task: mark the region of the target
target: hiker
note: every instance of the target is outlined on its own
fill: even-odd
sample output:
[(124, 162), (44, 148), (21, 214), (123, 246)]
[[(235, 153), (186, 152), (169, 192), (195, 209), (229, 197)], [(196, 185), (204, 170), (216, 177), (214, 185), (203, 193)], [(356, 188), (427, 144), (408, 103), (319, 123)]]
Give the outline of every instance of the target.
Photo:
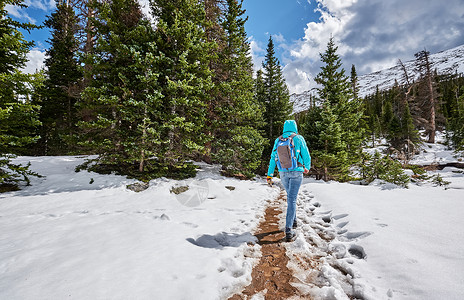
[(296, 203), (298, 192), (302, 182), (303, 175), (309, 172), (311, 160), (310, 154), (304, 137), (298, 134), (297, 125), (294, 120), (286, 120), (283, 129), (283, 134), (275, 140), (272, 152), (267, 175), (267, 182), (272, 185), (272, 178), (276, 165), (279, 170), (281, 181), (287, 193), (287, 206), (285, 232), (286, 234), (286, 241), (293, 241), (296, 235), (292, 229), (297, 227), (296, 216)]

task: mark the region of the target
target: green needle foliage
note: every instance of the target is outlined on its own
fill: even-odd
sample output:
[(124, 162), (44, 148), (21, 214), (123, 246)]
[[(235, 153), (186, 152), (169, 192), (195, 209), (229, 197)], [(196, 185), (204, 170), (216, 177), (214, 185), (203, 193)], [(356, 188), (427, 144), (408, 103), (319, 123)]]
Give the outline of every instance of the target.
[(163, 116), (161, 138), (168, 142), (162, 144), (163, 150), (163, 160), (169, 165), (173, 166), (180, 164), (196, 155), (201, 155), (205, 150), (204, 146), (208, 140), (205, 128), (207, 113), (207, 99), (213, 86), (212, 77), (212, 72), (209, 66), (210, 57), (214, 43), (207, 40), (205, 34), (205, 12), (203, 4), (197, 1), (189, 0), (151, 0), (152, 13), (157, 22), (155, 36), (155, 41), (159, 58), (159, 76), (158, 83), (159, 91), (163, 96), (161, 104)]
[(41, 83), (37, 76), (25, 74), (21, 72), (27, 60), (26, 55), (34, 44), (25, 40), (19, 29), (30, 30), (38, 27), (28, 23), (22, 23), (12, 20), (5, 9), (6, 5), (25, 7), (21, 0), (0, 0), (0, 186), (7, 185), (14, 189), (22, 181), (29, 183), (28, 175), (37, 175), (28, 170), (28, 166), (22, 166), (11, 163), (11, 160), (27, 146), (37, 141), (39, 137), (35, 133), (36, 129), (40, 124), (37, 115), (39, 107), (31, 103), (32, 88)]
[(282, 134), (284, 121), (290, 118), (293, 108), (292, 104), (289, 100), (289, 91), (282, 73), (282, 68), (279, 61), (276, 56), (272, 36), (270, 36), (267, 47), (265, 59), (263, 63), (262, 71), (258, 71), (255, 86), (255, 93), (256, 101), (261, 105), (263, 112), (264, 126), (262, 127), (263, 135), (266, 140), (266, 146), (263, 152), (263, 163), (266, 164), (268, 163), (273, 144), (275, 139)]
[(83, 93), (80, 105), (82, 120), (79, 124), (84, 138), (80, 144), (99, 156), (93, 169), (114, 171), (148, 180), (155, 169), (159, 169), (159, 160), (150, 162), (151, 158), (162, 157), (163, 153), (162, 124), (166, 121), (162, 115), (162, 96), (158, 87), (159, 69), (159, 58), (156, 46), (153, 42), (154, 32), (149, 21), (143, 18), (138, 2), (131, 0), (117, 0), (110, 2), (92, 2), (95, 15), (91, 22), (97, 38), (94, 49), (85, 59), (90, 66), (85, 77), (90, 78), (89, 85)]
[(43, 125), (39, 145), (40, 149), (39, 153), (43, 155), (60, 155), (72, 152), (75, 142), (77, 114), (75, 105), (79, 98), (79, 87), (82, 77), (77, 55), (78, 51), (78, 42), (76, 38), (76, 34), (78, 30), (77, 21), (73, 8), (64, 2), (57, 4), (56, 11), (49, 16), (45, 22), (46, 26), (51, 29), (50, 48), (46, 51), (47, 57), (45, 60), (46, 72), (45, 70), (46, 79), (43, 86), (39, 91), (40, 97), (38, 103), (41, 106), (40, 119)]
[(350, 167), (360, 161), (363, 140), (362, 117), (363, 119), (362, 103), (353, 95), (352, 86), (356, 86), (354, 73), (351, 81), (345, 74), (341, 60), (336, 53), (337, 49), (332, 37), (328, 44), (326, 52), (321, 54), (321, 59), (324, 64), (321, 68), (321, 72), (315, 77), (316, 82), (321, 86), (318, 91), (319, 97), (323, 108), (313, 107), (306, 117), (302, 132), (308, 142), (313, 155), (313, 164), (318, 176), (326, 180), (334, 179), (343, 181), (350, 179)]
[(260, 164), (261, 154), (263, 150), (264, 140), (258, 130), (262, 120), (261, 106), (253, 98), (254, 89), (252, 75), (252, 59), (249, 54), (250, 48), (244, 26), (248, 18), (243, 17), (245, 12), (242, 8), (242, 1), (232, 0), (226, 0), (227, 5), (220, 22), (223, 34), (219, 43), (218, 64), (213, 68), (216, 85), (216, 93), (214, 97), (214, 106), (211, 110), (213, 115), (212, 130), (213, 134), (212, 153), (213, 161), (222, 164), (225, 171), (231, 175), (242, 173), (249, 178)]

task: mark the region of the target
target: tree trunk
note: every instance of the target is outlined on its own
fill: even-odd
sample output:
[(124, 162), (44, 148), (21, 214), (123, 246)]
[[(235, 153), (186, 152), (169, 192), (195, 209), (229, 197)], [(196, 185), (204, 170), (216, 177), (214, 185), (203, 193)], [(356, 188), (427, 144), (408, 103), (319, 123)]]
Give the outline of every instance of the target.
[(144, 111), (143, 129), (142, 132), (142, 138), (141, 145), (142, 143), (141, 151), (141, 155), (139, 167), (139, 172), (143, 172), (144, 168), (145, 159), (145, 155), (146, 139), (147, 139), (146, 135), (146, 124), (145, 120), (147, 116), (147, 107), (145, 104)]
[[(428, 83), (427, 81), (429, 93), (430, 117), (430, 131), (428, 143), (435, 143), (436, 122), (435, 121), (436, 114), (435, 113), (435, 101), (433, 89), (431, 74), (429, 72), (428, 77)], [(431, 69), (427, 70), (430, 71), (430, 70)]]

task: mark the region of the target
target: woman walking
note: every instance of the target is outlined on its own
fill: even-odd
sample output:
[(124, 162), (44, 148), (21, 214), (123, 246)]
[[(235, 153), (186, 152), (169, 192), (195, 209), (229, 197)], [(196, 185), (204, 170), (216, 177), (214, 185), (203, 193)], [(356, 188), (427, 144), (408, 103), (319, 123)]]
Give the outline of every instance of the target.
[(296, 203), (297, 197), (303, 178), (303, 174), (309, 172), (311, 160), (310, 154), (305, 140), (302, 136), (298, 134), (297, 125), (294, 120), (286, 120), (283, 129), (283, 134), (275, 140), (272, 152), (267, 175), (267, 181), (271, 184), (275, 168), (278, 167), (280, 175), (281, 181), (287, 193), (287, 206), (285, 232), (287, 242), (295, 240), (295, 234), (292, 228), (297, 228), (296, 217)]

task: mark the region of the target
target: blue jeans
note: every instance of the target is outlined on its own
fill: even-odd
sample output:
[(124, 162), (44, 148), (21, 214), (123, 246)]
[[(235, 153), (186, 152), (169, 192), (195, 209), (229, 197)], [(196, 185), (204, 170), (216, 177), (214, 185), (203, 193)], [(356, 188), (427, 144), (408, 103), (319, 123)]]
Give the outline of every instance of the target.
[(286, 226), (285, 231), (290, 233), (293, 223), (296, 218), (296, 202), (298, 193), (302, 182), (303, 176), (303, 171), (290, 171), (288, 172), (280, 172), (281, 181), (287, 193), (287, 205), (286, 222)]

